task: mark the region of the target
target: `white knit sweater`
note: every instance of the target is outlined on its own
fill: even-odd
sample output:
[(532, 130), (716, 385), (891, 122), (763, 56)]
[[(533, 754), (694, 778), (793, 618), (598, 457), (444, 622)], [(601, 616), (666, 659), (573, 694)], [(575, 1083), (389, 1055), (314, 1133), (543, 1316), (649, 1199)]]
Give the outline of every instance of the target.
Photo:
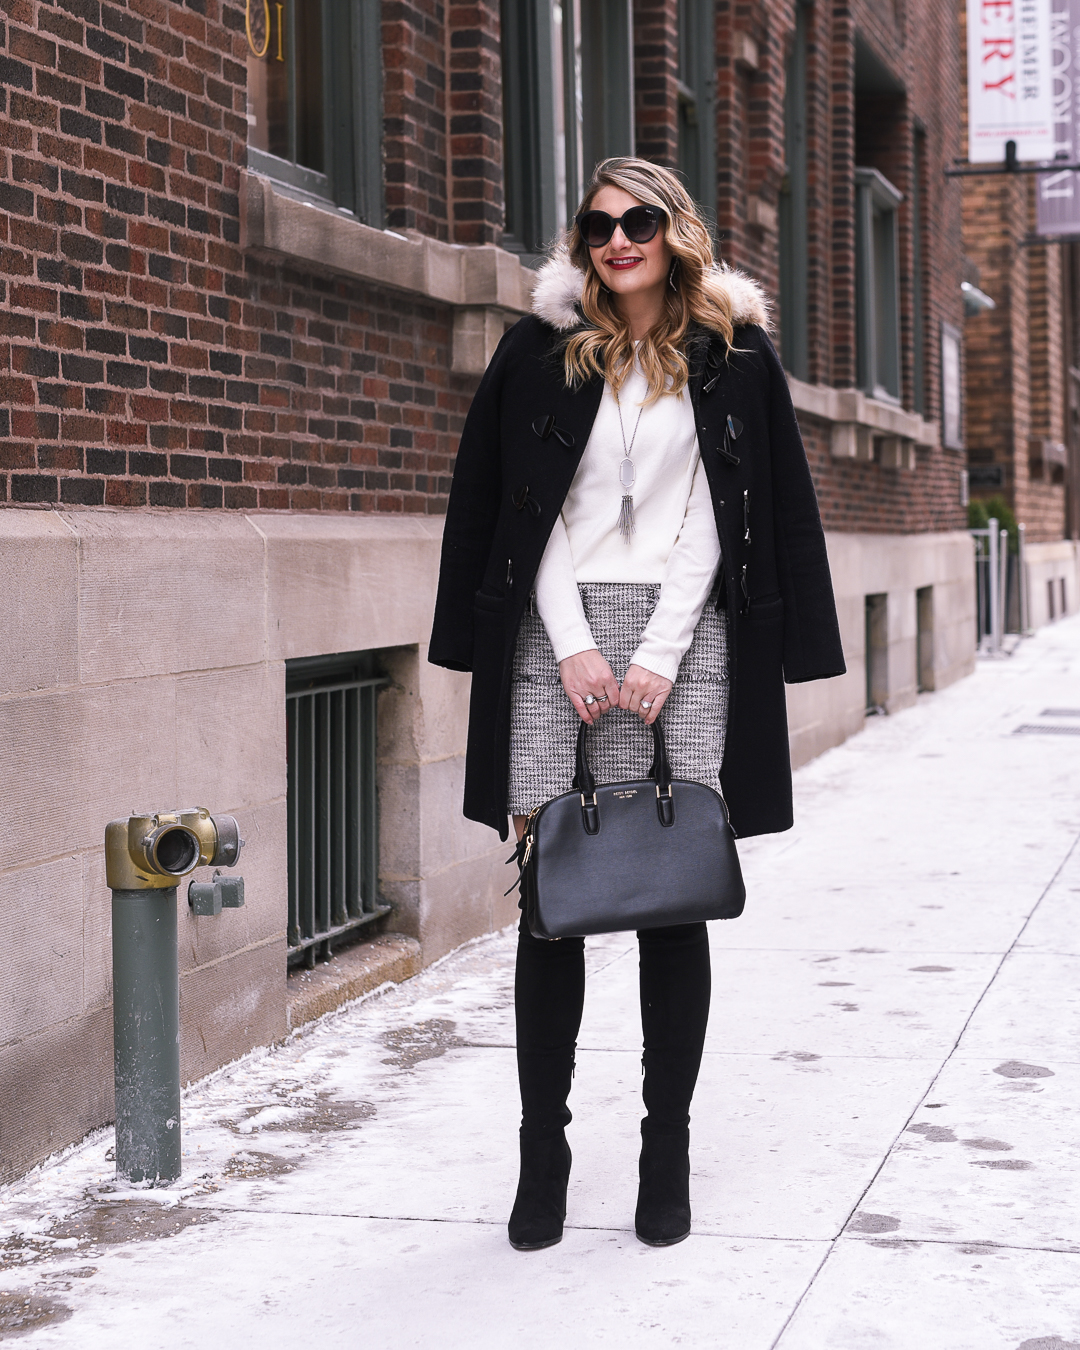
[[(631, 662), (674, 681), (712, 586), (721, 555), (706, 473), (701, 463), (690, 393), (664, 396), (646, 407), (647, 381), (636, 367), (624, 384), (617, 403), (608, 385), (559, 519), (555, 523), (536, 578), (537, 607), (558, 661), (597, 646), (585, 617), (577, 585), (586, 581), (660, 584), (661, 596)], [(624, 451), (619, 418), (620, 404), (627, 447), (634, 436), (632, 457), (636, 472), (633, 494), (636, 530), (628, 544), (619, 533), (618, 523), (623, 492), (618, 474)]]

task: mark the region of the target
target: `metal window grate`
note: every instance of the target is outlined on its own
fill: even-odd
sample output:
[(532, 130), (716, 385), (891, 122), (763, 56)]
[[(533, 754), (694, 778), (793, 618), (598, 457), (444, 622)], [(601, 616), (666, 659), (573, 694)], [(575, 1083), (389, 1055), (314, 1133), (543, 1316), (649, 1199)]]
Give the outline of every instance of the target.
[(1069, 725), (1037, 724), (1022, 724), (1015, 728), (1013, 734), (1075, 735), (1080, 737), (1080, 726)]
[(378, 897), (378, 829), (376, 787), (376, 713), (378, 689), (388, 681), (375, 671), (371, 653), (354, 654), (286, 662), (288, 861), (288, 961), (313, 967), (319, 957), (329, 957), (335, 941), (390, 910)]

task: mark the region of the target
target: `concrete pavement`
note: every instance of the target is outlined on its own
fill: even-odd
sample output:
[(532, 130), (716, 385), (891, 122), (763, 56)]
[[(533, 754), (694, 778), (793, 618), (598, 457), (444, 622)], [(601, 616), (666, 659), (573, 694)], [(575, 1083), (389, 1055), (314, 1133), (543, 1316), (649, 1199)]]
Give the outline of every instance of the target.
[(1043, 630), (1008, 657), (898, 716), (871, 720), (865, 732), (797, 773), (795, 830), (741, 845), (749, 899), (743, 919), (713, 926), (715, 1004), (692, 1130), (694, 1235), (675, 1249), (647, 1249), (632, 1236), (640, 1077), (634, 941), (621, 935), (588, 943), (590, 977), (569, 1134), (574, 1152), (567, 1234), (560, 1247), (526, 1255), (511, 1251), (504, 1232), (516, 1176), (511, 934), (476, 942), (416, 978), (327, 1018), (273, 1050), (254, 1054), (189, 1090), (184, 1102), (185, 1177), (171, 1192), (117, 1190), (105, 1131), (0, 1194), (0, 1323), (33, 1347), (293, 1347), (381, 1347), (713, 1346), (765, 1350), (1080, 1350), (1080, 846), (1080, 618)]

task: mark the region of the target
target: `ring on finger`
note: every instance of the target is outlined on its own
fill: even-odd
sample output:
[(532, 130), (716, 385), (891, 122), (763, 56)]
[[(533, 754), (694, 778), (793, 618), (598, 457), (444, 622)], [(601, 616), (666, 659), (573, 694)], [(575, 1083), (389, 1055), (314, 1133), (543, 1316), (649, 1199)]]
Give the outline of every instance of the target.
[(645, 710), (651, 710), (652, 704), (650, 701), (642, 700), (640, 704), (641, 708)]
[(590, 693), (585, 695), (583, 700), (586, 706), (592, 706), (597, 700), (593, 694)]
[(605, 693), (604, 695), (598, 696), (597, 701), (599, 703), (603, 703), (608, 701), (608, 697)]

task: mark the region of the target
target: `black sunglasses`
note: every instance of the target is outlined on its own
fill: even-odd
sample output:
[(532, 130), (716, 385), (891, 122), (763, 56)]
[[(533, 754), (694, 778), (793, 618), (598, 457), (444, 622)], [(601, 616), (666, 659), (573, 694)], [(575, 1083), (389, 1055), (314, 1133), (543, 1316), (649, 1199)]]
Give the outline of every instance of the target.
[(638, 205), (629, 209), (620, 218), (613, 218), (606, 212), (599, 210), (590, 210), (578, 215), (576, 221), (581, 237), (589, 248), (603, 247), (609, 243), (617, 226), (621, 226), (624, 234), (628, 241), (639, 244), (650, 242), (656, 235), (664, 218), (664, 214), (659, 208), (649, 205)]

